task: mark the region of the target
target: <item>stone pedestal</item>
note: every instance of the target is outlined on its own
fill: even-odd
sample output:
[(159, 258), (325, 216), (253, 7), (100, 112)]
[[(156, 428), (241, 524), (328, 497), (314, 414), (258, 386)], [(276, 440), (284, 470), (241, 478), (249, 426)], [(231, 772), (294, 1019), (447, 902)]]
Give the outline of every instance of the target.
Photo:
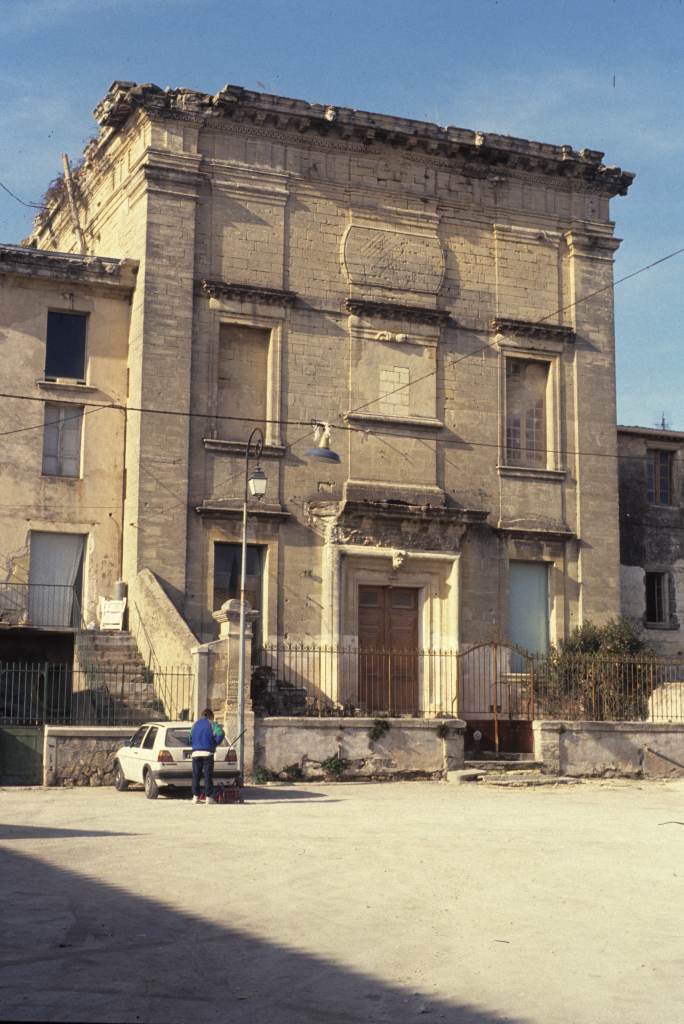
[[(238, 699), (240, 635), (240, 600), (232, 599), (223, 604), (220, 610), (212, 614), (219, 625), (219, 639), (211, 645), (212, 655), (207, 688), (207, 704), (222, 723), (229, 741), (236, 740), (239, 731), (238, 722), (239, 714)], [(245, 632), (244, 737), (243, 735), (245, 774), (246, 778), (251, 778), (254, 771), (254, 715), (252, 709), (250, 689), (251, 678), (252, 624), (258, 615), (246, 602)]]

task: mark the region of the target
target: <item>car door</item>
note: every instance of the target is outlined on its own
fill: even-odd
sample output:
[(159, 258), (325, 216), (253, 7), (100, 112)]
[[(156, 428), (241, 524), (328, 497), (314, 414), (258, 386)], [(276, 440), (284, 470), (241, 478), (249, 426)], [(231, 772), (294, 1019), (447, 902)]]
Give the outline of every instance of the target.
[(157, 727), (150, 727), (143, 739), (140, 747), (139, 756), (139, 770), (140, 776), (138, 781), (143, 781), (143, 773), (146, 764), (150, 764), (156, 760), (156, 755), (154, 750), (159, 730)]
[(140, 728), (132, 738), (128, 748), (128, 753), (124, 770), (127, 780), (131, 782), (142, 782), (143, 755), (147, 752), (142, 750), (142, 744), (149, 730), (149, 726), (145, 725)]

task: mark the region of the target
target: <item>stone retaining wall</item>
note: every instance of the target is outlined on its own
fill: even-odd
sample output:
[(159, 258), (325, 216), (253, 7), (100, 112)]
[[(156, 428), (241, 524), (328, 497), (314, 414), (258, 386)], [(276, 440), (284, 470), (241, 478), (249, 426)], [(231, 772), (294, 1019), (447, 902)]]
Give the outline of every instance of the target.
[(51, 786), (97, 786), (113, 784), (113, 763), (115, 753), (136, 730), (135, 726), (104, 727), (100, 726), (46, 726), (45, 731), (43, 766), (43, 784)]
[(463, 768), (465, 722), (453, 719), (435, 720), (392, 718), (278, 718), (255, 719), (254, 773), (257, 780), (278, 779), (351, 779), (442, 778), (448, 770)]
[(535, 760), (541, 761), (545, 773), (579, 777), (604, 776), (628, 776), (669, 777), (684, 776), (684, 723), (534, 721), (533, 726)]

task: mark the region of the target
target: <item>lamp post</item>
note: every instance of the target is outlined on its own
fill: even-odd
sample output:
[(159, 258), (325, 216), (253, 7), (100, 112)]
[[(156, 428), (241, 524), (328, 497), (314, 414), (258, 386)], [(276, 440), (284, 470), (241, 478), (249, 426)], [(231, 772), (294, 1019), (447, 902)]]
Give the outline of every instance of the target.
[[(238, 717), (237, 730), (239, 738), (238, 766), (241, 778), (244, 778), (244, 743), (245, 675), (245, 636), (246, 614), (245, 597), (247, 553), (247, 521), (249, 496), (256, 497), (259, 501), (266, 493), (267, 477), (259, 464), (264, 442), (262, 430), (257, 427), (250, 433), (245, 452), (245, 476), (243, 506), (240, 598), (239, 651), (238, 684)], [(250, 455), (256, 460), (256, 465), (250, 474)]]
[[(239, 738), (238, 767), (242, 779), (244, 777), (245, 683), (245, 637), (246, 617), (245, 596), (247, 553), (247, 529), (248, 503), (250, 495), (260, 500), (266, 494), (267, 478), (259, 463), (264, 443), (263, 431), (256, 427), (250, 434), (245, 451), (245, 478), (243, 503), (240, 599), (239, 648), (238, 683), (238, 718), (237, 729)], [(305, 452), (305, 457), (312, 459), (319, 459), (335, 463), (341, 463), (340, 456), (330, 448), (330, 426), (324, 423), (314, 423), (314, 438), (317, 446)], [(257, 463), (250, 474), (250, 457)]]

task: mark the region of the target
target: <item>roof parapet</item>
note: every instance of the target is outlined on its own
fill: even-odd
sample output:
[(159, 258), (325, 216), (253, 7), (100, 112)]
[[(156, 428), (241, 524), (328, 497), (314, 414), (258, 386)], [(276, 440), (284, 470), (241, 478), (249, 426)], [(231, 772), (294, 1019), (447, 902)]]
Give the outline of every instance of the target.
[(116, 80), (93, 112), (102, 129), (120, 130), (135, 110), (142, 108), (150, 117), (184, 119), (207, 123), (214, 119), (228, 119), (270, 125), (276, 128), (330, 135), (371, 144), (382, 143), (409, 150), (416, 149), (445, 158), (458, 158), (466, 163), (517, 168), (564, 178), (578, 179), (611, 196), (625, 195), (635, 176), (630, 172), (604, 164), (602, 151), (587, 149), (576, 150), (568, 145), (555, 145), (450, 126), (442, 127), (432, 123), (294, 99), (251, 91), (230, 83), (213, 95), (190, 89), (163, 89), (152, 83), (139, 84)]

